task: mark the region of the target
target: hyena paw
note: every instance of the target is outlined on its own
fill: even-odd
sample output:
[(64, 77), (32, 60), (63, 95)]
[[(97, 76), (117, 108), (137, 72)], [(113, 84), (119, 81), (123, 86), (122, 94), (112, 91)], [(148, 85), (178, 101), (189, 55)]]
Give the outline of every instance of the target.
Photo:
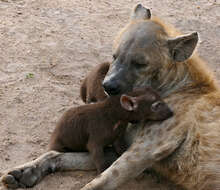
[(17, 188), (22, 188), (33, 187), (41, 178), (41, 173), (39, 169), (34, 166), (32, 167), (28, 166), (30, 167), (24, 167), (13, 169), (8, 172), (1, 177), (1, 182), (8, 188), (16, 189)]

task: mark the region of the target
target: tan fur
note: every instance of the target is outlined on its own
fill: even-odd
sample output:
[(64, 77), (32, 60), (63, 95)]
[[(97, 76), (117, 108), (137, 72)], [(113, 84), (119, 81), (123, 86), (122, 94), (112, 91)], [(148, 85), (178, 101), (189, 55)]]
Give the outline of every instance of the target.
[[(219, 87), (213, 73), (209, 68), (205, 62), (195, 53), (194, 54), (194, 55), (184, 63), (188, 66), (188, 71), (193, 80), (194, 84), (195, 85), (199, 85), (206, 86), (206, 85), (211, 89), (216, 90), (214, 89), (219, 89)], [(176, 29), (171, 25), (166, 23), (166, 24), (160, 19), (157, 17), (153, 17), (151, 20), (163, 27), (169, 37), (175, 37), (182, 34), (181, 33), (181, 32)]]
[[(217, 83), (213, 73), (202, 59), (194, 52), (193, 56), (189, 59), (187, 60), (183, 63), (179, 64), (178, 69), (181, 69), (177, 72), (173, 73), (173, 79), (174, 77), (178, 78), (178, 76), (186, 74), (186, 72), (190, 74), (190, 76), (192, 79), (193, 83), (191, 83), (191, 85), (196, 86), (200, 85), (205, 86), (213, 90), (219, 89), (219, 85)], [(166, 23), (166, 24), (160, 19), (155, 16), (151, 18), (151, 22), (152, 21), (156, 23), (162, 27), (166, 33), (170, 38), (175, 37), (181, 35), (181, 32), (176, 29), (171, 25)], [(115, 39), (113, 47), (115, 49), (117, 49), (119, 45), (118, 43), (124, 32), (128, 30), (130, 26), (139, 22), (148, 22), (148, 20), (134, 20), (136, 21), (131, 20), (119, 33)], [(169, 62), (165, 65), (166, 69), (170, 70), (170, 67), (176, 67), (176, 65), (171, 62)], [(160, 34), (164, 37), (162, 38), (166, 38), (168, 37), (163, 35), (165, 34)], [(162, 56), (167, 57), (167, 53)], [(187, 67), (187, 71), (183, 68)], [(167, 74), (167, 72), (165, 69), (165, 74)], [(159, 52), (163, 54), (163, 51)]]
[(219, 189), (220, 187), (216, 179), (220, 179), (220, 175), (218, 173), (220, 167), (218, 167), (219, 163), (219, 148), (219, 137), (220, 131), (219, 127), (220, 119), (220, 107), (216, 107), (220, 102), (220, 97), (219, 92), (213, 92), (206, 95), (200, 93), (200, 88), (185, 90), (169, 97), (167, 100), (174, 110), (175, 114), (175, 120), (170, 122), (171, 133), (177, 135), (184, 132), (187, 134), (184, 144), (170, 157), (154, 165), (153, 168), (163, 175), (174, 181), (175, 183), (183, 186), (188, 189), (208, 190), (215, 189)]
[[(218, 84), (213, 74), (206, 65), (204, 61), (195, 54), (190, 59), (183, 63), (177, 63), (177, 67), (181, 67), (181, 64), (185, 64), (188, 69), (183, 69), (179, 72), (177, 74), (182, 75), (186, 73), (189, 73), (192, 80), (192, 83), (182, 91), (169, 96), (167, 99), (168, 104), (173, 106), (172, 108), (176, 114), (173, 132), (177, 134), (181, 131), (187, 131), (187, 138), (183, 146), (170, 157), (154, 166), (155, 169), (175, 182), (182, 185), (188, 189), (209, 190), (220, 189), (220, 142), (220, 93)], [(167, 27), (162, 21), (155, 17), (153, 20), (165, 28), (165, 30), (170, 37), (174, 37), (180, 33), (172, 27)]]

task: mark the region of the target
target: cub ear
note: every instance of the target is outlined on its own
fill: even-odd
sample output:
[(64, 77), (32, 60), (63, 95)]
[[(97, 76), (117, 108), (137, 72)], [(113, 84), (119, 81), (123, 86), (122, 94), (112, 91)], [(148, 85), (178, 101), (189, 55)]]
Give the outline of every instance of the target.
[(126, 95), (122, 95), (120, 99), (120, 103), (123, 108), (128, 111), (132, 111), (136, 110), (138, 106), (137, 101), (135, 97), (133, 97)]
[(133, 10), (131, 16), (131, 20), (140, 19), (145, 19), (143, 20), (148, 19), (152, 18), (151, 17), (151, 13), (150, 10), (144, 7), (140, 4), (137, 4)]
[(193, 32), (193, 33), (186, 35), (180, 36), (173, 39), (169, 39), (168, 42), (168, 46), (171, 56), (172, 59), (177, 62), (182, 62), (188, 59), (192, 54), (198, 42), (198, 34), (197, 32)]

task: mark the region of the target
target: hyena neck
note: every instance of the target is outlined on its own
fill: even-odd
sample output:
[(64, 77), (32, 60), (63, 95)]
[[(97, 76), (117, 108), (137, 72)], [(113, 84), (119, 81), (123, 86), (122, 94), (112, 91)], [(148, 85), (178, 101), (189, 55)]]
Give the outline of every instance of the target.
[(155, 89), (159, 92), (162, 97), (165, 97), (173, 93), (184, 90), (189, 89), (195, 89), (200, 88), (200, 92), (204, 92), (205, 93), (214, 91), (219, 90), (219, 86), (216, 79), (215, 79), (214, 75), (200, 58), (196, 56), (193, 57), (193, 58), (185, 62), (169, 64), (166, 68), (162, 68), (160, 72), (160, 76), (158, 78), (158, 83)]
[(152, 77), (148, 75), (145, 79), (145, 81), (141, 83), (138, 83), (134, 86), (137, 87), (150, 86), (154, 89), (157, 90), (161, 97), (165, 97), (180, 90), (190, 86), (193, 84), (193, 81), (191, 77), (186, 64), (184, 63), (182, 64), (177, 66), (173, 64), (166, 67), (162, 67), (159, 72), (158, 70), (157, 73), (157, 77)]
[(156, 88), (162, 97), (165, 97), (171, 94), (176, 92), (193, 86), (194, 82), (192, 78), (188, 69), (187, 63), (181, 63), (178, 65), (177, 66), (178, 63), (170, 65), (168, 67), (164, 68), (161, 69), (160, 75), (158, 78), (158, 84)]

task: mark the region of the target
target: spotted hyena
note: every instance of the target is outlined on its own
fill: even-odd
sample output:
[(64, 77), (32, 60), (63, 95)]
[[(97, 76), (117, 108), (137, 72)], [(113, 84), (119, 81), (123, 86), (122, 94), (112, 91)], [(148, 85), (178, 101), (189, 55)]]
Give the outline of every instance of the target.
[[(113, 95), (125, 92), (140, 86), (150, 86), (156, 89), (165, 100), (175, 113), (173, 117), (163, 122), (146, 123), (142, 124), (137, 127), (136, 136), (131, 147), (106, 170), (98, 177), (81, 189), (84, 190), (114, 190), (127, 181), (135, 177), (146, 169), (152, 167), (159, 173), (165, 176), (175, 183), (181, 185), (187, 189), (192, 190), (215, 190), (220, 189), (220, 138), (220, 92), (215, 78), (206, 66), (204, 62), (193, 52), (198, 42), (198, 34), (195, 32), (185, 35), (181, 35), (172, 27), (165, 24), (156, 17), (151, 17), (150, 11), (138, 3), (132, 12), (131, 18), (129, 22), (116, 38), (115, 49), (113, 56), (114, 60), (103, 82), (103, 86), (109, 95)], [(90, 160), (87, 154), (73, 153), (48, 152), (36, 160), (22, 166), (9, 170), (1, 179), (7, 187), (32, 186), (39, 182), (42, 178), (50, 172), (61, 170), (80, 169), (89, 169), (93, 168)]]

